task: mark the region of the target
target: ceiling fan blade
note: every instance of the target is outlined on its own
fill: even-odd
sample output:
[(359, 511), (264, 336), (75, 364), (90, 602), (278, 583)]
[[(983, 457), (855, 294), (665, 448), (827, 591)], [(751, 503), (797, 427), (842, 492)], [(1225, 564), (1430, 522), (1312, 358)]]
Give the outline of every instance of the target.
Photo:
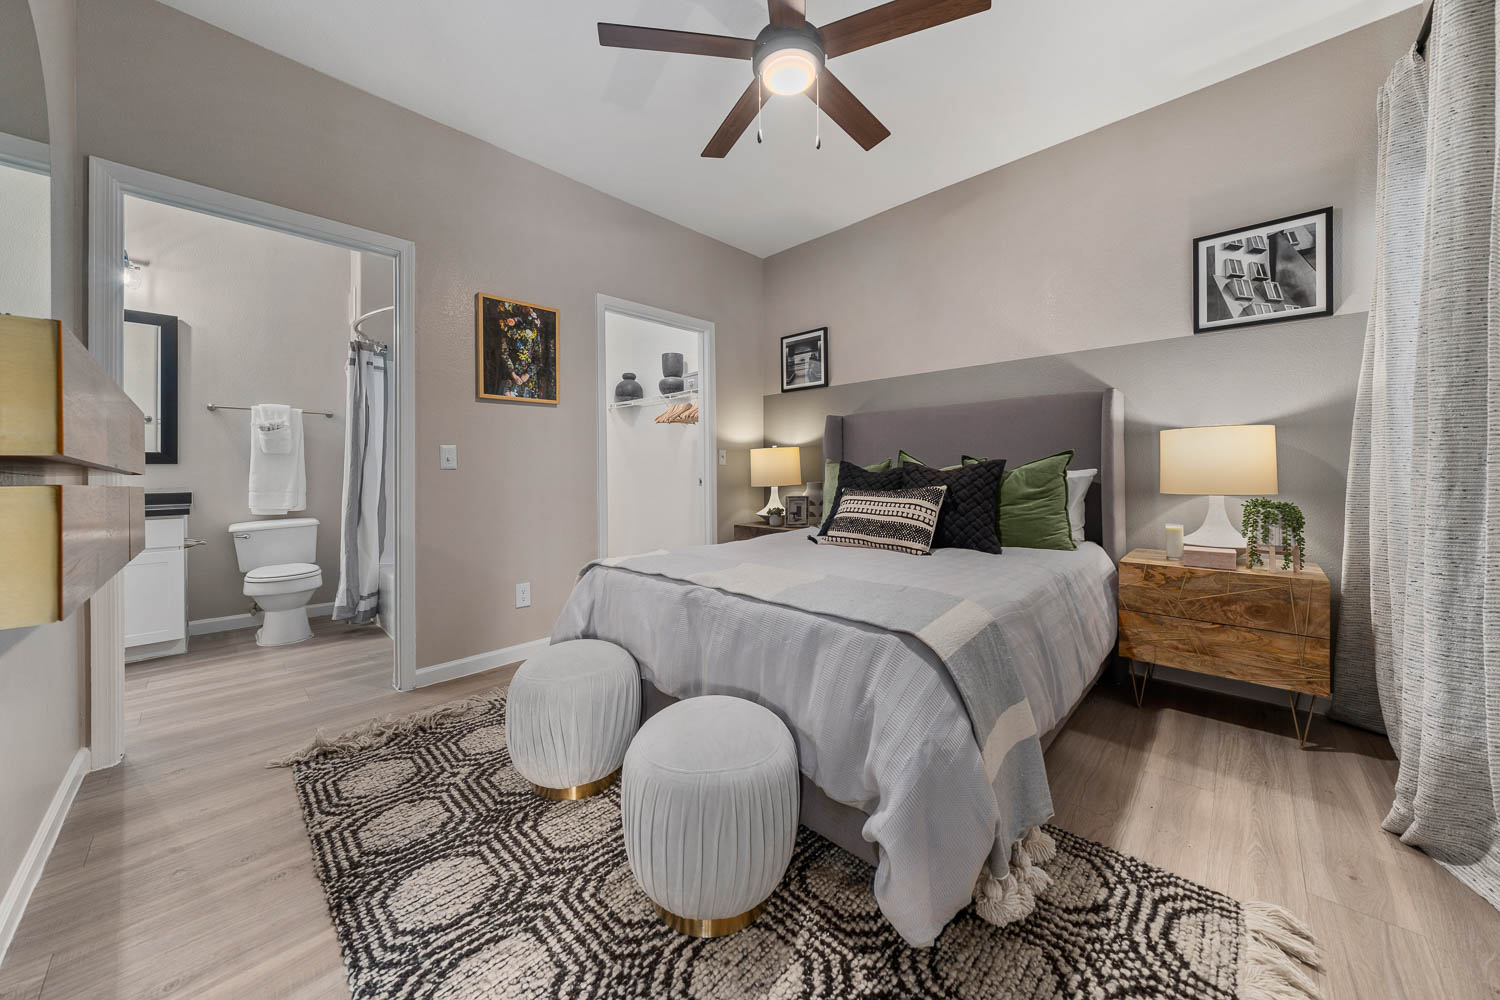
[(801, 28), (805, 22), (805, 0), (768, 0), (769, 17), (771, 26), (778, 28)]
[(754, 52), (754, 40), (725, 36), (656, 28), (600, 22), (598, 26), (599, 42), (603, 46), (711, 56), (750, 60)]
[(831, 58), (991, 9), (991, 0), (892, 0), (885, 3), (823, 26), (819, 30), (824, 42), (826, 56)]
[(721, 158), (727, 155), (741, 135), (755, 117), (760, 105), (772, 95), (767, 90), (758, 98), (761, 89), (757, 85), (758, 81), (752, 80), (701, 154), (702, 157)]
[[(822, 110), (865, 150), (869, 150), (889, 136), (890, 132), (848, 88), (824, 66), (819, 78), (821, 89), (820, 101)], [(804, 92), (811, 99), (819, 99), (813, 87)]]

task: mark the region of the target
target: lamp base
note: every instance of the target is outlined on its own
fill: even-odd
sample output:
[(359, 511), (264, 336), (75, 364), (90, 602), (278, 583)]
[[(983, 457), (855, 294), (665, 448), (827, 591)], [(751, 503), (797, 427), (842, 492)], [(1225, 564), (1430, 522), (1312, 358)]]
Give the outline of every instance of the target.
[(761, 510), (756, 512), (756, 516), (769, 520), (769, 511), (773, 508), (784, 506), (779, 495), (779, 487), (772, 486), (767, 504)]
[(1199, 528), (1184, 538), (1184, 544), (1191, 545), (1245, 550), (1248, 544), (1247, 540), (1228, 520), (1224, 496), (1208, 496), (1209, 505), (1206, 518)]

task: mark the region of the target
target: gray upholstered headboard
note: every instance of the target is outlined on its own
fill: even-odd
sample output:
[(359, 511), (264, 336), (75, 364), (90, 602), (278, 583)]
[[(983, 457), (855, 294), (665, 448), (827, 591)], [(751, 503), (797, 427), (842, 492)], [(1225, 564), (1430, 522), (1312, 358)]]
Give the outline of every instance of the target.
[(900, 448), (934, 466), (958, 463), (963, 454), (1006, 459), (1010, 467), (1071, 448), (1076, 453), (1070, 468), (1099, 468), (1099, 475), (1087, 498), (1085, 535), (1117, 559), (1125, 554), (1124, 401), (1122, 392), (1109, 388), (1095, 391), (1009, 399), (945, 406), (826, 416), (823, 449), (824, 459), (869, 464), (894, 456)]

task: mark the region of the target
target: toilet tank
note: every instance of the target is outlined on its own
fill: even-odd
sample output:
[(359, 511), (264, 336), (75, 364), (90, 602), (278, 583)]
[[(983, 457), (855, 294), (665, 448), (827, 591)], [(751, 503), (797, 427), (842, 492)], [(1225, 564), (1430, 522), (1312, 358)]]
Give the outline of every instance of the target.
[(227, 528), (233, 538), (240, 572), (245, 572), (265, 566), (295, 563), (313, 563), (315, 559), (318, 519), (305, 517), (249, 521), (232, 524)]

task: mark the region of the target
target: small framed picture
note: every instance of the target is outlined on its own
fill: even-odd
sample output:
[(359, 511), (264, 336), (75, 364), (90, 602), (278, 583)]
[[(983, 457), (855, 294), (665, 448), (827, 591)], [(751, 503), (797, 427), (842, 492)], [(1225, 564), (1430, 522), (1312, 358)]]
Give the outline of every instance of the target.
[(782, 378), (781, 391), (786, 392), (827, 386), (829, 374), (827, 327), (781, 337), (781, 360)]
[(1326, 316), (1333, 314), (1333, 208), (1324, 209), (1194, 239), (1194, 334), (1235, 327)]
[(476, 297), (476, 398), (483, 400), (536, 403), (554, 405), (558, 404), (558, 312), (545, 306), (479, 293)]
[(806, 495), (784, 497), (785, 509), (785, 522), (788, 527), (806, 527), (809, 522), (809, 501)]

